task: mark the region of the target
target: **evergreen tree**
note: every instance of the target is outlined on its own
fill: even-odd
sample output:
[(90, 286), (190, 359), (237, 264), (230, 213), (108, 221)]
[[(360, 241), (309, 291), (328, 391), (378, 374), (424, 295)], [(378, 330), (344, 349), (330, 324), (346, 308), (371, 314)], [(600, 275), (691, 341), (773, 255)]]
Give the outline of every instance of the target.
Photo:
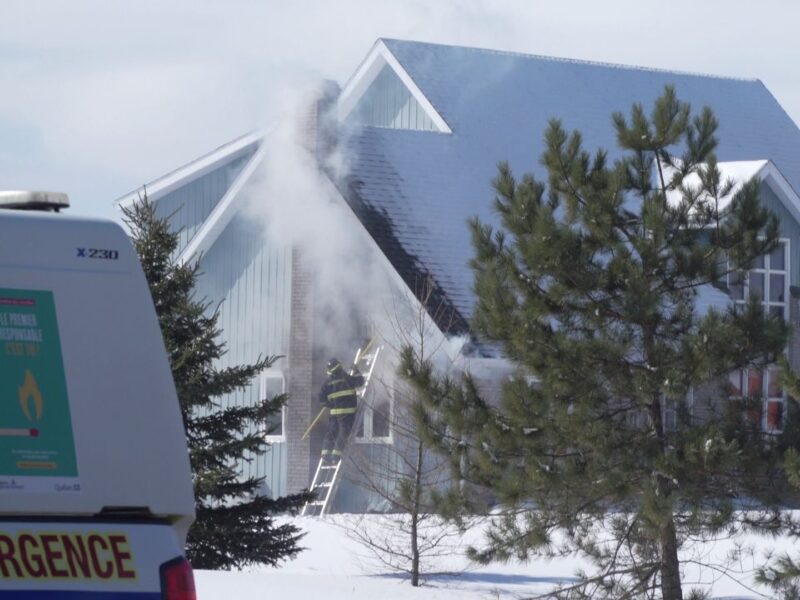
[(174, 260), (179, 237), (170, 227), (168, 219), (159, 218), (145, 194), (141, 200), (124, 210), (124, 216), (150, 288), (171, 365), (188, 442), (196, 501), (196, 520), (187, 537), (187, 556), (195, 568), (220, 569), (259, 563), (275, 565), (281, 560), (292, 558), (300, 551), (301, 532), (292, 524), (275, 524), (275, 516), (284, 513), (295, 513), (310, 496), (304, 493), (273, 499), (255, 494), (261, 479), (242, 477), (237, 470), (237, 462), (267, 450), (263, 429), (269, 416), (281, 410), (287, 397), (281, 396), (249, 406), (222, 407), (215, 399), (250, 385), (255, 377), (278, 358), (269, 355), (252, 364), (219, 369), (214, 365), (225, 353), (224, 345), (219, 340), (218, 312), (210, 309), (211, 303), (194, 298), (194, 289), (199, 273), (198, 263), (180, 264)]
[[(784, 431), (779, 442), (784, 450), (784, 469), (787, 480), (796, 490), (800, 490), (800, 418), (800, 408), (797, 403), (800, 396), (800, 377), (793, 373), (786, 359), (782, 357), (781, 362), (784, 390), (788, 393), (787, 414)], [(757, 571), (757, 581), (767, 586), (783, 600), (800, 600), (800, 559), (786, 552), (772, 558)], [(784, 516), (787, 533), (795, 539), (800, 538), (800, 522), (789, 513)]]
[[(525, 558), (532, 552), (553, 556), (576, 552), (591, 560), (597, 569), (552, 595), (565, 598), (683, 598), (680, 549), (690, 541), (751, 528), (777, 532), (784, 526), (778, 504), (783, 491), (779, 444), (746, 416), (761, 403), (756, 399), (731, 400), (725, 385), (731, 372), (773, 364), (785, 346), (789, 330), (781, 318), (767, 315), (757, 297), (735, 308), (698, 311), (698, 295), (747, 270), (754, 260), (777, 247), (777, 219), (759, 204), (759, 181), (747, 181), (734, 193), (732, 182), (722, 181), (715, 156), (717, 120), (707, 106), (696, 117), (668, 86), (648, 115), (641, 105), (634, 105), (630, 116), (612, 115), (621, 157), (611, 162), (606, 151), (586, 152), (579, 132), (568, 133), (556, 119), (549, 122), (541, 161), (548, 174), (545, 182), (529, 174), (517, 180), (503, 163), (494, 182), (499, 228), (472, 220), (476, 306), (473, 327), (486, 341), (499, 343), (507, 357), (522, 367), (520, 375), (505, 385), (499, 407), (488, 403), (468, 376), (462, 381), (437, 378), (430, 365), (405, 352), (404, 369), (423, 395), (428, 410), (420, 414), (420, 426), (429, 442), (451, 457), (451, 466), (462, 483), (448, 498), (474, 510), (469, 484), (487, 488), (505, 509), (481, 548), (471, 550), (479, 560)], [(691, 390), (720, 383), (712, 403), (719, 413), (708, 418), (692, 417), (688, 399)], [(664, 417), (674, 405), (675, 424)]]

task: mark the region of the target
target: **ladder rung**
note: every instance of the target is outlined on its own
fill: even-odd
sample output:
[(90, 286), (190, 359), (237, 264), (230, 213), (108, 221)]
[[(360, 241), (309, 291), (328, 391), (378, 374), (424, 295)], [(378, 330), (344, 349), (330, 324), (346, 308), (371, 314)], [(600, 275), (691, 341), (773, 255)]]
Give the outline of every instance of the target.
[[(319, 495), (324, 499), (307, 502), (302, 514), (306, 514), (306, 508), (311, 509), (311, 507), (321, 507), (318, 515), (313, 516), (324, 516), (328, 511), (336, 489), (338, 477), (338, 472), (343, 464), (341, 455), (335, 464), (328, 464), (324, 459), (332, 457), (321, 457), (311, 487), (312, 490), (318, 489), (320, 490), (327, 489), (327, 492), (320, 491)], [(377, 359), (382, 347), (378, 347), (371, 353), (362, 355), (360, 349), (356, 355), (360, 357), (359, 362), (364, 362), (369, 369), (364, 376), (365, 381), (363, 387), (358, 391), (357, 396), (359, 399), (363, 399), (371, 380)], [(328, 481), (317, 483), (318, 478), (322, 478), (321, 471), (333, 470), (334, 472)]]

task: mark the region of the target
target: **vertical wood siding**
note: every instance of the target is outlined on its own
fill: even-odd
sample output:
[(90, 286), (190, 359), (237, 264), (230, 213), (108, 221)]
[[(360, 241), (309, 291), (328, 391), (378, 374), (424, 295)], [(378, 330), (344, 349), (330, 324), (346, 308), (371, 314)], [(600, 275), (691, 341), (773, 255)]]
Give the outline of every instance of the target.
[(760, 185), (760, 199), (762, 204), (773, 212), (779, 218), (779, 225), (780, 237), (789, 240), (789, 271), (790, 285), (797, 286), (800, 279), (800, 225), (795, 220), (778, 197), (767, 184)]
[(427, 131), (437, 131), (436, 127), (417, 101), (391, 68), (387, 64), (381, 71), (359, 102), (348, 118), (352, 122), (362, 125), (400, 129)]
[[(289, 343), (291, 272), (291, 249), (279, 247), (265, 240), (258, 226), (237, 215), (202, 259), (200, 277), (197, 288), (197, 297), (213, 302), (212, 310), (219, 302), (220, 324), (227, 352), (218, 365), (222, 368), (255, 361), (262, 355), (287, 355)], [(251, 461), (242, 461), (239, 466), (243, 476), (264, 478), (263, 492), (272, 496), (285, 495), (287, 460), (284, 442), (273, 443), (267, 453), (251, 457)], [(245, 390), (227, 395), (220, 400), (222, 407), (250, 405), (258, 400), (259, 386), (257, 379)], [(286, 358), (275, 363), (272, 367), (286, 370)]]
[(256, 151), (255, 145), (230, 161), (159, 198), (156, 204), (157, 214), (161, 217), (169, 217), (173, 230), (180, 231), (178, 253), (191, 241), (199, 228), (229, 188), (233, 181)]

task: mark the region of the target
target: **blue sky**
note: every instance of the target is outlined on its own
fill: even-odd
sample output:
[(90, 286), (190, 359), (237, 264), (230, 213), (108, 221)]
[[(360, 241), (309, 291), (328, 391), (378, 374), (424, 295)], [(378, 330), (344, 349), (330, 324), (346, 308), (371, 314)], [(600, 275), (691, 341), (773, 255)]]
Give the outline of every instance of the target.
[(761, 79), (796, 123), (800, 123), (800, 40), (796, 34), (800, 5), (796, 0), (763, 0), (757, 4), (742, 0), (673, 0), (669, 3), (640, 0), (573, 1), (503, 0), (283, 0), (209, 0), (3, 0), (0, 22), (0, 189), (54, 189), (70, 193), (73, 213), (114, 217), (113, 199), (243, 133), (270, 122), (308, 86), (322, 77), (344, 82), (378, 37), (395, 37), (617, 63)]

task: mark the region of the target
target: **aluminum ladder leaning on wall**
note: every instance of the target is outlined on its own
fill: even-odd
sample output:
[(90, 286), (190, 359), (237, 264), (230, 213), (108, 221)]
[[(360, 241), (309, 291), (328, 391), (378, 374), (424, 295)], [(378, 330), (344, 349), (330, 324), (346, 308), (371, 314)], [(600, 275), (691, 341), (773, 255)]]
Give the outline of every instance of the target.
[(335, 464), (324, 464), (323, 458), (320, 457), (310, 489), (318, 492), (317, 498), (305, 504), (301, 512), (301, 516), (323, 516), (329, 513), (331, 503), (334, 498), (340, 479), (340, 472), (352, 443), (352, 439), (358, 430), (363, 419), (363, 401), (369, 386), (382, 346), (377, 346), (372, 353), (367, 352), (373, 343), (369, 343), (364, 349), (358, 349), (353, 365), (357, 368), (363, 366), (366, 370), (364, 377), (364, 384), (357, 392), (358, 401), (356, 419), (341, 457)]

